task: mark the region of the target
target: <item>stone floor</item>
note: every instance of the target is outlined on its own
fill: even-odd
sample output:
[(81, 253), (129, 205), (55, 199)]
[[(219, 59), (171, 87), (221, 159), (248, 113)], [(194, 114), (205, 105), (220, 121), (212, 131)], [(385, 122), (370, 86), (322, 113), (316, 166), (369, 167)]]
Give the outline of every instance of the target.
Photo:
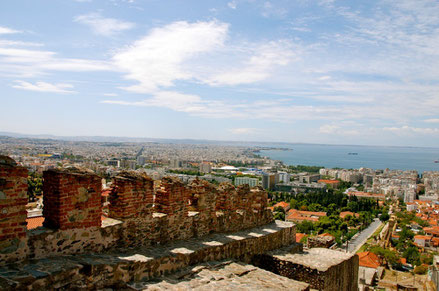
[(305, 283), (286, 278), (261, 269), (254, 266), (239, 262), (227, 261), (221, 262), (212, 262), (185, 269), (179, 272), (163, 278), (154, 282), (154, 281), (132, 283), (128, 285), (133, 290), (228, 290), (232, 290), (236, 291), (243, 290), (279, 290), (304, 291), (309, 290), (309, 285)]
[[(294, 225), (286, 222), (277, 221), (268, 225), (230, 234), (214, 234), (204, 237), (172, 242), (165, 245), (143, 247), (131, 249), (124, 249), (103, 253), (92, 253), (79, 255), (50, 257), (19, 264), (11, 264), (0, 268), (0, 290), (31, 289), (35, 290), (60, 289), (86, 289), (103, 288), (113, 286), (117, 288), (125, 287), (128, 282), (139, 281), (156, 278), (171, 274), (176, 271), (208, 261), (232, 259), (262, 251), (268, 251), (290, 243), (294, 240)], [(251, 280), (247, 279), (249, 285)]]

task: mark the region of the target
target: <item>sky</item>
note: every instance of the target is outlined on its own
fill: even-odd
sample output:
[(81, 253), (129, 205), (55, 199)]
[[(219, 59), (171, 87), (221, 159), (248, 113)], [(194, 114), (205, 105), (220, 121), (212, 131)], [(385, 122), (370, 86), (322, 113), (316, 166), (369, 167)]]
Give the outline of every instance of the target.
[(229, 1), (135, 0), (15, 0), (0, 2), (0, 131), (34, 134), (50, 134), (68, 136), (111, 136), (280, 142), (439, 147), (439, 2), (435, 0), (377, 0), (360, 1), (316, 0), (233, 0)]

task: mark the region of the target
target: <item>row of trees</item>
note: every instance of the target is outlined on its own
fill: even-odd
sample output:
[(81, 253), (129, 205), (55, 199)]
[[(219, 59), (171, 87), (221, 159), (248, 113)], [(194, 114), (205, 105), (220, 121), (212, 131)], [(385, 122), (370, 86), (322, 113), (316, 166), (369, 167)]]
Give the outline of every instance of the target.
[(303, 172), (314, 173), (319, 173), (319, 170), (325, 167), (321, 166), (315, 166), (297, 165), (290, 165), (289, 167), (288, 165), (288, 170), (293, 173), (299, 173)]

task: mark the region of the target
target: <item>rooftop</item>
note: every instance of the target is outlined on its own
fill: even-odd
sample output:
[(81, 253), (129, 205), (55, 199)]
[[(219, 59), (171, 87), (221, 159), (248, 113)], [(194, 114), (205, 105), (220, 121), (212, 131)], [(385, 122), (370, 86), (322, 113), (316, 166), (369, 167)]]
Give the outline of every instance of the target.
[(360, 252), (359, 254), (358, 252), (359, 260), (359, 265), (363, 267), (374, 268), (376, 269), (377, 268), (381, 265), (379, 257), (375, 254), (371, 252)]

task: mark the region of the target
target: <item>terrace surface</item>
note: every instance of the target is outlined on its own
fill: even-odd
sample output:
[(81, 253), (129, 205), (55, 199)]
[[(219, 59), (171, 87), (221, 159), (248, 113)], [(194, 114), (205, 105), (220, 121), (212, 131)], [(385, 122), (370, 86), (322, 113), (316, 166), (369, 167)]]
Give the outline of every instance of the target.
[[(218, 233), (199, 238), (194, 238), (171, 242), (165, 245), (149, 246), (122, 249), (100, 253), (87, 253), (71, 256), (72, 255), (57, 256), (36, 260), (32, 260), (26, 263), (9, 264), (0, 268), (0, 290), (13, 290), (28, 287), (42, 290), (46, 287), (57, 288), (93, 288), (110, 287), (124, 288), (131, 282), (146, 281), (168, 275), (185, 268), (209, 261), (229, 259), (236, 259), (245, 260), (254, 254), (270, 250), (287, 245), (294, 241), (294, 224), (277, 221), (268, 225), (234, 233)], [(238, 267), (239, 264), (226, 268), (226, 273), (236, 269), (247, 270), (245, 266)], [(250, 277), (261, 272), (266, 273), (261, 270), (238, 280), (251, 281)]]
[(135, 290), (229, 290), (282, 290), (301, 291), (309, 290), (309, 284), (286, 278), (247, 264), (241, 262), (227, 261), (221, 262), (212, 262), (185, 269), (178, 272), (155, 281), (133, 283), (128, 286)]

